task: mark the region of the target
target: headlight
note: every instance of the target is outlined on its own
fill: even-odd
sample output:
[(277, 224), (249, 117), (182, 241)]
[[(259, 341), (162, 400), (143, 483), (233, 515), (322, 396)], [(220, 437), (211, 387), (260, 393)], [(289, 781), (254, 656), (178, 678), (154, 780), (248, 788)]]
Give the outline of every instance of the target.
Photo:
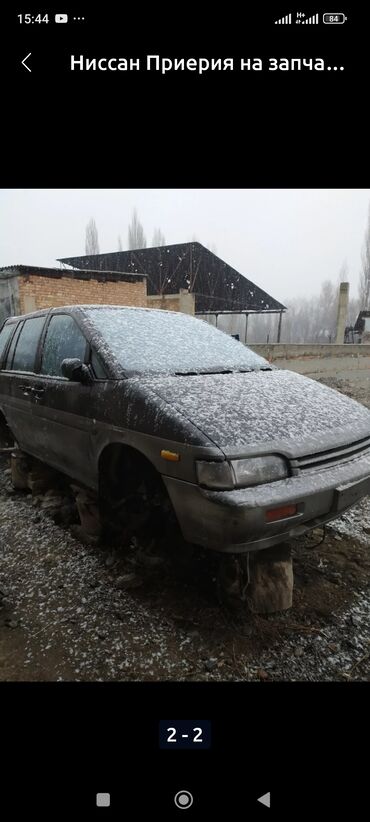
[(203, 461), (198, 461), (196, 464), (197, 477), (199, 484), (211, 489), (222, 490), (229, 490), (234, 488), (235, 486), (234, 478), (230, 463), (226, 461), (219, 462)]
[(231, 464), (233, 468), (235, 477), (235, 487), (239, 488), (251, 486), (270, 482), (284, 478), (288, 476), (288, 468), (283, 458), (275, 456), (264, 456), (238, 460), (233, 461)]
[(220, 490), (228, 490), (258, 485), (282, 479), (288, 476), (288, 470), (287, 465), (283, 458), (275, 456), (263, 456), (237, 460), (220, 462), (200, 461), (196, 463), (197, 476), (199, 484), (211, 489)]

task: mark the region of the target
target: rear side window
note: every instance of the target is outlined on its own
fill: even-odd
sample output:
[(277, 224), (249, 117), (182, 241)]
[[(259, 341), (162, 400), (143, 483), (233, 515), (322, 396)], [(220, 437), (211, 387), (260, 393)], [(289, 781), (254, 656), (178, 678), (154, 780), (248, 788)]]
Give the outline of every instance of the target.
[(37, 348), (41, 332), (46, 318), (42, 316), (25, 320), (24, 324), (19, 336), (15, 351), (13, 362), (11, 366), (12, 370), (34, 372), (35, 360)]
[(22, 321), (18, 325), (11, 342), (8, 352), (6, 360), (5, 369), (7, 370), (11, 369), (12, 362), (16, 345), (18, 340), (19, 334), (23, 325)]
[(83, 334), (74, 320), (71, 316), (61, 314), (53, 316), (50, 321), (44, 342), (43, 349), (41, 369), (41, 373), (53, 376), (62, 376), (61, 365), (63, 360), (67, 358), (77, 358), (84, 362), (85, 358), (87, 342)]
[(5, 349), (9, 339), (14, 329), (15, 325), (14, 323), (7, 324), (9, 325), (4, 325), (0, 333), (0, 365), (2, 360)]

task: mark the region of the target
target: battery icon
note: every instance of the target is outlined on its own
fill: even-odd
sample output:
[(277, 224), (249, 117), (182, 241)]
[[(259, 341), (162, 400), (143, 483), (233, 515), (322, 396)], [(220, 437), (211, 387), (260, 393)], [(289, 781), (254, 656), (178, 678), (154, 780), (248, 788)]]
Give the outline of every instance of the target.
[(325, 13), (323, 16), (323, 23), (326, 24), (343, 24), (348, 18), (342, 13)]

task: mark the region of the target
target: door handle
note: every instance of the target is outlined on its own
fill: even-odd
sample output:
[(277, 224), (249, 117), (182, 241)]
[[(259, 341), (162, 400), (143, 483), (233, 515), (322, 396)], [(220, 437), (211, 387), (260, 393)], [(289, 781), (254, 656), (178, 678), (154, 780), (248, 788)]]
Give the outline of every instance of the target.
[(45, 393), (45, 389), (42, 386), (36, 387), (28, 385), (20, 385), (19, 390), (23, 392), (24, 396), (28, 396), (32, 393), (34, 395), (36, 399), (41, 399), (42, 395)]
[(36, 402), (37, 402), (43, 399), (43, 395), (45, 394), (45, 389), (41, 386), (39, 387), (32, 387), (32, 393)]
[(20, 392), (21, 390), (25, 396), (29, 396), (30, 392), (32, 392), (34, 389), (29, 385), (20, 385), (19, 388)]

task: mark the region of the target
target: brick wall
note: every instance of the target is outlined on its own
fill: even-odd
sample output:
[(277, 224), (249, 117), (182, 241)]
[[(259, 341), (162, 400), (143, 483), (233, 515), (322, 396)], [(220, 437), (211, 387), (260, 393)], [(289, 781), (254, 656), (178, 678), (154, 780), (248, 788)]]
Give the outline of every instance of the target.
[(146, 280), (127, 282), (101, 282), (91, 279), (87, 280), (65, 277), (58, 278), (33, 275), (18, 277), (20, 313), (27, 313), (38, 309), (75, 304), (114, 304), (118, 305), (147, 306), (147, 297)]

